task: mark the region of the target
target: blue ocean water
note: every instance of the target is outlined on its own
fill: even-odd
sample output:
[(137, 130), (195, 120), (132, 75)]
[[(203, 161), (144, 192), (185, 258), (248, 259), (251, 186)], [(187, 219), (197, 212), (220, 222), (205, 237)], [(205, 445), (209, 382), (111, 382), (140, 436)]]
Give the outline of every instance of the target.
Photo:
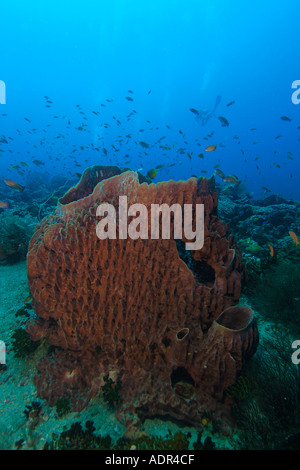
[[(7, 144), (1, 144), (0, 175), (26, 185), (26, 177), (31, 171), (42, 170), (49, 174), (81, 172), (93, 163), (114, 164), (147, 171), (160, 164), (155, 181), (212, 175), (217, 164), (225, 174), (233, 174), (246, 184), (246, 190), (258, 197), (265, 193), (264, 187), (287, 198), (299, 198), (299, 106), (292, 103), (292, 82), (300, 78), (297, 58), (299, 5), (296, 0), (287, 2), (255, 1), (250, 3), (215, 0), (207, 2), (196, 0), (135, 1), (113, 0), (106, 2), (100, 0), (84, 2), (6, 2), (1, 3), (1, 28), (0, 33), (1, 55), (0, 79), (6, 84), (6, 105), (0, 105), (0, 136), (10, 137)], [(212, 112), (218, 95), (222, 100), (205, 126), (190, 109)], [(23, 167), (21, 173), (9, 167), (21, 161), (28, 163), (31, 167)], [(225, 117), (230, 124), (222, 127), (218, 116)], [(218, 146), (214, 152), (204, 152), (208, 145)], [(141, 147), (140, 140), (149, 144), (149, 148)], [(37, 167), (31, 160), (44, 162)], [(286, 115), (291, 121), (281, 120)]]
[[(299, 305), (300, 300), (299, 253), (300, 211), (299, 145), (300, 141), (299, 1), (179, 0), (111, 0), (61, 1), (15, 0), (0, 3), (0, 414), (0, 449), (99, 448), (114, 448), (111, 443), (99, 442), (92, 433), (95, 424), (97, 437), (109, 435), (117, 448), (169, 448), (178, 444), (190, 449), (300, 449), (299, 359), (292, 360), (292, 344), (300, 338)], [(59, 199), (71, 186), (76, 185), (85, 169), (95, 164), (125, 167), (153, 177), (153, 182), (215, 176), (219, 195), (218, 211), (211, 213), (212, 226), (207, 237), (211, 251), (196, 259), (184, 253), (180, 241), (175, 246), (183, 264), (177, 272), (189, 269), (195, 281), (194, 292), (203, 285), (212, 295), (212, 324), (220, 307), (214, 296), (218, 289), (227, 301), (252, 311), (256, 343), (256, 326), (260, 337), (259, 348), (233, 384), (223, 391), (221, 403), (232, 406), (230, 424), (225, 415), (193, 407), (193, 386), (199, 391), (203, 384), (175, 361), (168, 364), (170, 380), (162, 385), (171, 388), (184, 408), (188, 401), (200, 420), (174, 421), (173, 407), (159, 408), (161, 420), (148, 413), (147, 388), (139, 398), (147, 404), (139, 409), (147, 418), (140, 429), (125, 425), (108, 406), (107, 394), (119, 413), (118, 391), (100, 375), (85, 385), (100, 388), (87, 407), (74, 414), (68, 401), (77, 388), (68, 385), (70, 393), (51, 401), (51, 392), (62, 391), (50, 374), (37, 387), (35, 379), (41, 358), (56, 353), (56, 341), (39, 343), (25, 331), (31, 321), (48, 314), (45, 305), (54, 283), (54, 296), (67, 286), (75, 306), (77, 289), (68, 278), (70, 272), (63, 245), (50, 252), (49, 263), (34, 271), (45, 247), (45, 233)], [(132, 279), (133, 288), (124, 278), (111, 292), (112, 302), (123, 302), (124, 311), (133, 305), (137, 281), (143, 277), (138, 265)], [(62, 365), (61, 383), (71, 384), (79, 369), (84, 378), (85, 365), (81, 357), (74, 373), (71, 359)], [(98, 269), (96, 283), (81, 282), (89, 291), (106, 290), (105, 270)], [(173, 339), (180, 340), (190, 334), (194, 343), (201, 337), (182, 324)], [(31, 265), (32, 279), (27, 272), (28, 249), (42, 245)], [(202, 329), (202, 306), (198, 312), (193, 303), (192, 313), (199, 316), (203, 337), (208, 336), (210, 325)], [(75, 309), (70, 314), (75, 325), (82, 312)], [(1, 345), (5, 345), (6, 365), (1, 363)], [(152, 438), (136, 444), (145, 430)], [(169, 348), (169, 337), (163, 337), (162, 350)], [(79, 262), (75, 255), (75, 266), (71, 274), (76, 278)], [(99, 322), (109, 300), (95, 316)], [(154, 313), (148, 303), (142, 315)], [(43, 279), (32, 292), (33, 280)], [(32, 243), (32, 236), (38, 225), (40, 231)], [(50, 316), (50, 326), (60, 324)], [(113, 270), (124, 262), (119, 264), (112, 258)], [(110, 363), (115, 380), (118, 371)], [(110, 344), (110, 329), (104, 341)], [(203, 302), (204, 311), (209, 301), (207, 296)], [(101, 346), (93, 348), (101, 356)], [(95, 307), (99, 297), (92, 298)], [(157, 345), (149, 344), (155, 353)]]

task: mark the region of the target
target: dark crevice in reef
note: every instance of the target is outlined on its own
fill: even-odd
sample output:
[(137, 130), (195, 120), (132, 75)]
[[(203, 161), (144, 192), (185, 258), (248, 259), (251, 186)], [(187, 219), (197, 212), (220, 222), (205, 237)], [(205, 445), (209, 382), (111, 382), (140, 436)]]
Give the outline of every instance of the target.
[(210, 287), (214, 286), (215, 278), (215, 271), (209, 264), (204, 261), (198, 261), (194, 259), (191, 253), (191, 250), (186, 250), (184, 241), (179, 240), (175, 240), (177, 249), (179, 255), (182, 260), (193, 273), (195, 277), (199, 283), (204, 284)]
[(184, 367), (178, 367), (172, 371), (171, 378), (171, 385), (175, 394), (186, 400), (188, 400), (192, 398), (194, 394), (195, 383), (192, 377)]
[(194, 380), (184, 367), (177, 367), (176, 369), (172, 371), (171, 378), (171, 384), (173, 388), (177, 383), (182, 382), (186, 382), (184, 383), (190, 384), (194, 386), (195, 384)]

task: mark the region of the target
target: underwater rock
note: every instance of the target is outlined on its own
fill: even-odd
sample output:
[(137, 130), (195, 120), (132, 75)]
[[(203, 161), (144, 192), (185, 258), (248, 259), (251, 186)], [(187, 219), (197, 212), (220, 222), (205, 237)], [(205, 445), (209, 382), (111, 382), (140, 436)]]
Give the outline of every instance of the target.
[(295, 221), (296, 215), (300, 216), (300, 212), (296, 205), (288, 204), (279, 204), (277, 205), (271, 205), (263, 207), (255, 207), (253, 211), (254, 215), (263, 217), (267, 223), (271, 223), (275, 227), (282, 225), (287, 230), (291, 223)]
[[(146, 416), (167, 415), (199, 425), (203, 411), (224, 409), (224, 392), (236, 379), (246, 360), (256, 351), (257, 331), (253, 317), (246, 308), (233, 306), (238, 303), (244, 274), (240, 251), (227, 225), (217, 217), (217, 194), (214, 188), (214, 179), (199, 178), (176, 182), (171, 181), (154, 184), (141, 183), (137, 172), (116, 169), (107, 171), (107, 167), (95, 166), (86, 170), (77, 186), (68, 191), (53, 214), (46, 218), (38, 225), (30, 243), (27, 259), (29, 285), (37, 320), (28, 324), (27, 329), (34, 341), (44, 338), (56, 348), (39, 363), (35, 382), (39, 396), (46, 399), (52, 406), (62, 397), (71, 399), (73, 409), (82, 409), (93, 396), (100, 392), (106, 375), (121, 383), (120, 395), (122, 402), (117, 411), (117, 418), (130, 427)], [(171, 239), (145, 240), (99, 240), (96, 234), (96, 209), (102, 201), (113, 204), (118, 214), (118, 198), (121, 194), (128, 196), (128, 204), (141, 203), (150, 209), (151, 204), (204, 204), (205, 224), (203, 249), (181, 253), (184, 237), (176, 243), (173, 237), (174, 222), (171, 217)]]
[(0, 213), (0, 264), (13, 264), (22, 260), (25, 260), (29, 242), (33, 234), (37, 219), (27, 214), (25, 215), (18, 215), (17, 211), (8, 210), (5, 212)]
[[(251, 201), (251, 205), (247, 203), (246, 204), (235, 201), (228, 195), (221, 194), (218, 199), (218, 213), (221, 218), (230, 223), (231, 229), (237, 238), (244, 255), (250, 252), (255, 255), (268, 256), (269, 251), (268, 244), (269, 243), (280, 249), (284, 243), (284, 239), (288, 234), (290, 229), (299, 234), (300, 226), (300, 204), (296, 201), (288, 201), (277, 195), (273, 195), (263, 200)], [(260, 246), (255, 248), (255, 244)]]
[(259, 200), (255, 202), (255, 205), (266, 206), (275, 205), (288, 204), (292, 204), (293, 206), (294, 202), (293, 201), (287, 200), (281, 196), (276, 194), (273, 194), (269, 196), (262, 200)]

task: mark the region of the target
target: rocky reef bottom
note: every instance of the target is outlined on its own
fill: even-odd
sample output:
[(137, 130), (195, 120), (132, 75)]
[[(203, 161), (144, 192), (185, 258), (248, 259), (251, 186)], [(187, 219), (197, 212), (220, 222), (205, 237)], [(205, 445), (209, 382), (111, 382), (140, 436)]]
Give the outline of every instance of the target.
[[(0, 340), (6, 344), (6, 364), (0, 365), (0, 449), (185, 449), (300, 449), (300, 404), (299, 399), (300, 385), (299, 366), (292, 361), (292, 343), (300, 338), (300, 274), (299, 270), (300, 248), (292, 234), (300, 234), (300, 203), (274, 195), (262, 200), (254, 201), (250, 196), (233, 192), (219, 195), (218, 216), (229, 223), (243, 254), (243, 260), (247, 268), (247, 279), (239, 304), (250, 307), (255, 311), (260, 339), (259, 347), (234, 384), (225, 391), (232, 398), (231, 421), (225, 424), (208, 412), (197, 429), (182, 422), (154, 417), (146, 419), (138, 430), (130, 435), (115, 416), (122, 398), (122, 388), (107, 377), (99, 392), (82, 412), (72, 412), (67, 401), (61, 400), (52, 407), (38, 397), (33, 382), (37, 364), (49, 348), (44, 342), (32, 343), (25, 329), (26, 322), (35, 316), (31, 303), (28, 289), (25, 258), (27, 244), (39, 216), (28, 212), (24, 203), (20, 203), (19, 208), (0, 212), (4, 243), (1, 251), (0, 282)], [(12, 237), (14, 230), (23, 239)], [(49, 204), (49, 213), (54, 208)], [(9, 217), (9, 225), (4, 222)]]

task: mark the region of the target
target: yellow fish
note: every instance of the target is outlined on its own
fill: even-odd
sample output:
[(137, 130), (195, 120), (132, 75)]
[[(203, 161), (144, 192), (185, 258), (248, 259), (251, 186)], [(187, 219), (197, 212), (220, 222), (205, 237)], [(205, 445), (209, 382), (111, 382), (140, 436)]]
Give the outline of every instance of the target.
[(206, 146), (205, 151), (215, 151), (216, 150), (216, 146), (212, 145), (207, 147)]
[(293, 241), (295, 242), (296, 246), (300, 243), (299, 242), (297, 235), (296, 236), (295, 232), (291, 231), (289, 231), (289, 234)]
[(154, 179), (157, 173), (157, 171), (156, 170), (152, 168), (153, 169), (151, 169), (147, 172), (147, 176), (152, 179)]
[(32, 296), (30, 295), (27, 297), (26, 298), (24, 301), (24, 305), (25, 304), (32, 301)]

